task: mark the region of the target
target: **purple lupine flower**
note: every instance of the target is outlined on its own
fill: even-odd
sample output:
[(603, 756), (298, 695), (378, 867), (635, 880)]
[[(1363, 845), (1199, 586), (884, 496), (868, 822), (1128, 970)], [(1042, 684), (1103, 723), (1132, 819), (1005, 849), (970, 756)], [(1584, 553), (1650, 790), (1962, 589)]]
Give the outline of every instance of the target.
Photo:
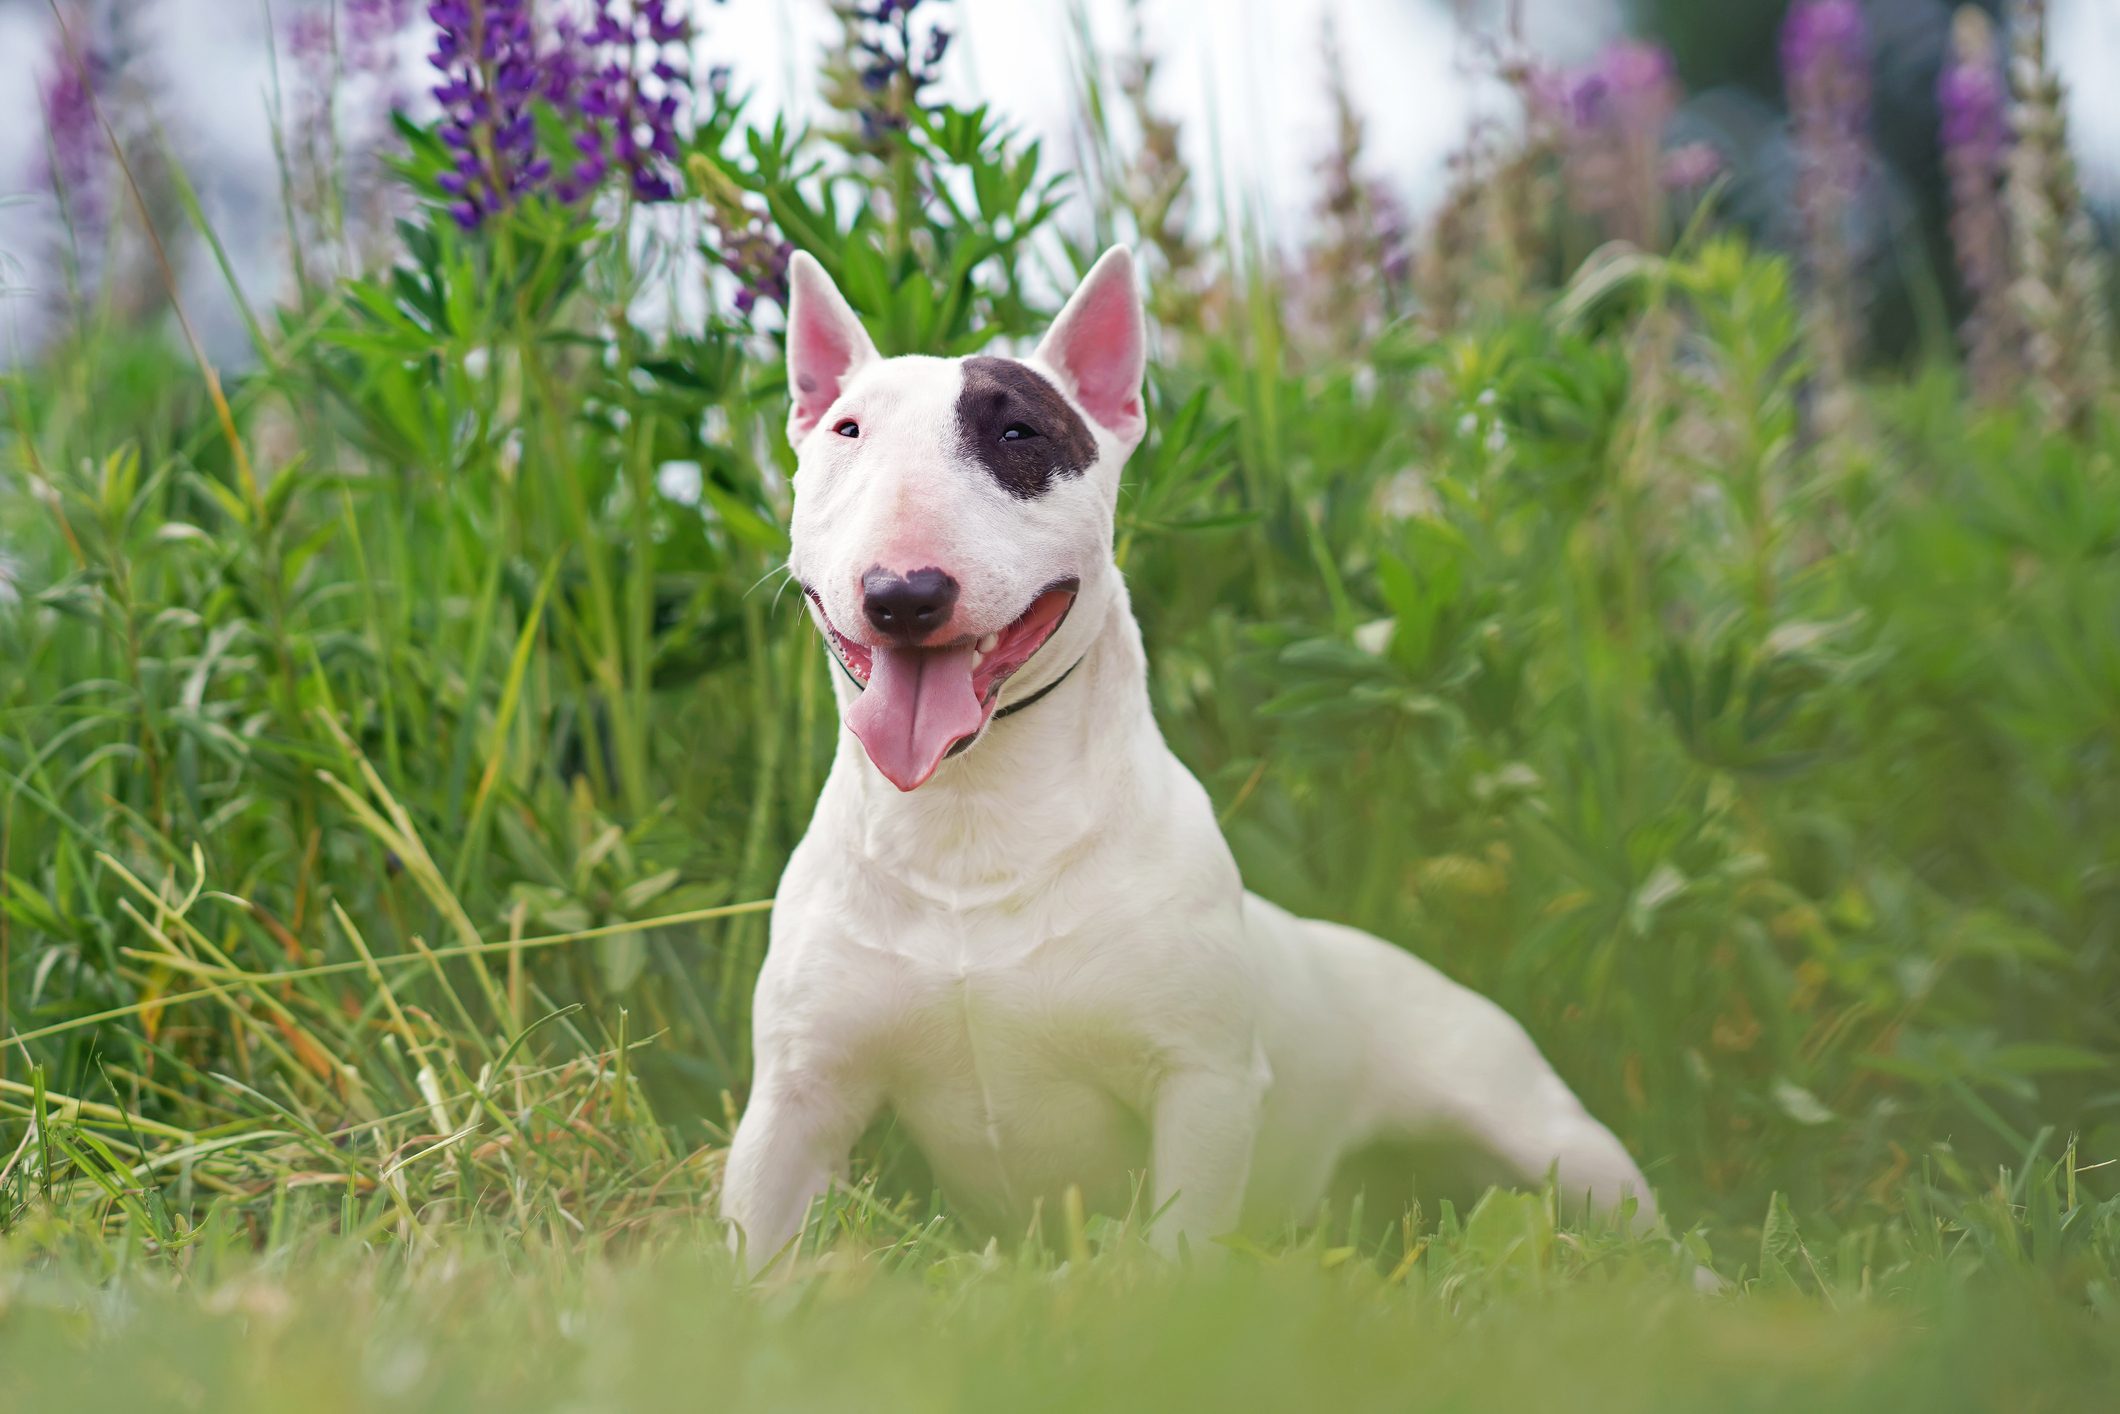
[(788, 297), (787, 270), (794, 247), (781, 236), (768, 213), (755, 209), (745, 193), (710, 158), (695, 154), (689, 164), (696, 185), (705, 196), (708, 219), (714, 234), (705, 252), (734, 276), (739, 287), (733, 301), (738, 312), (749, 317), (760, 300), (769, 300), (785, 308)]
[(334, 48), (333, 17), (329, 11), (321, 9), (305, 9), (294, 14), (286, 25), (286, 42), (289, 56), (296, 64), (304, 67), (328, 62)]
[(614, 164), (621, 168), (633, 197), (642, 202), (674, 201), (679, 191), (674, 165), (681, 149), (677, 122), (691, 105), (692, 83), (688, 57), (694, 29), (681, 0), (595, 0), (592, 19), (584, 31), (563, 24), (560, 42), (547, 58), (546, 96), (554, 102), (570, 106), (583, 124), (575, 138), (579, 158), (555, 192), (567, 203), (579, 202), (600, 187)]
[[(2006, 79), (1995, 57), (1991, 38), (1966, 39), (1969, 30), (1986, 35), (1985, 24), (1970, 26), (1962, 22), (1954, 25), (1954, 53), (1940, 73), (1938, 88), (1942, 141), (1947, 153), (1971, 153), (1987, 163), (1998, 163), (2008, 140)], [(1961, 21), (1982, 15), (1970, 7), (1961, 14)]]
[(1677, 94), (1674, 67), (1669, 52), (1656, 43), (1627, 39), (1609, 44), (1589, 70), (1579, 76), (1572, 95), (1576, 123), (1586, 126), (1612, 121), (1641, 128), (1662, 123), (1675, 106)]
[(739, 313), (750, 315), (760, 299), (769, 300), (785, 308), (789, 296), (787, 269), (794, 249), (792, 243), (779, 237), (768, 218), (754, 213), (751, 223), (733, 229), (716, 222), (721, 241), (720, 255), (725, 266), (735, 275), (740, 285), (733, 301)]
[(552, 43), (545, 47), (541, 58), (540, 95), (549, 103), (562, 110), (571, 109), (578, 99), (579, 91), (587, 74), (587, 64), (592, 48), (574, 16), (562, 16), (554, 25)]
[(68, 218), (79, 232), (93, 233), (107, 216), (107, 143), (96, 114), (100, 95), (114, 68), (92, 28), (77, 9), (66, 22), (78, 51), (70, 50), (63, 34), (55, 29), (38, 90), (47, 143), (45, 182), (66, 203)]
[(932, 20), (922, 38), (918, 12), (927, 0), (876, 0), (872, 4), (852, 3), (839, 7), (849, 25), (853, 64), (862, 97), (852, 104), (864, 142), (874, 146), (909, 128), (912, 113), (925, 103), (924, 90), (939, 80), (941, 65), (953, 40), (950, 29)]
[(1792, 108), (1802, 110), (1811, 120), (1830, 127), (1838, 136), (1857, 140), (1866, 134), (1870, 96), (1868, 28), (1858, 0), (1798, 0), (1785, 20), (1780, 39), (1781, 59)]
[(2009, 223), (2002, 194), (2009, 143), (2006, 83), (1986, 14), (1966, 5), (1954, 19), (1952, 52), (1939, 77), (1940, 134), (1950, 193), (1950, 229), (1960, 274), (1972, 304), (1963, 327), (1973, 385), (1986, 396), (1996, 397), (2007, 389), (2015, 362), (2016, 323), (2010, 307)]
[(1625, 38), (1608, 46), (1593, 63), (1572, 71), (1536, 75), (1529, 85), (1540, 120), (1557, 133), (1570, 203), (1580, 212), (1598, 218), (1613, 235), (1646, 247), (1658, 244), (1665, 222), (1664, 193), (1669, 184), (1663, 147), (1664, 133), (1678, 106), (1680, 92), (1670, 54), (1659, 44)]
[[(354, 261), (383, 254), (397, 209), (397, 188), (391, 183), (385, 157), (392, 135), (390, 116), (409, 105), (400, 42), (418, 10), (414, 0), (313, 0), (288, 18), (283, 37), (294, 80), (285, 88), (289, 116), (283, 140), (289, 158), (287, 176), (296, 216), (307, 228), (300, 238), (303, 248), (342, 246), (342, 253)], [(295, 253), (297, 270), (306, 263), (301, 252)]]
[(1861, 7), (1853, 0), (1801, 0), (1789, 13), (1781, 35), (1781, 56), (1792, 121), (1803, 164), (1814, 186), (1828, 186), (1845, 199), (1859, 189), (1867, 159), (1870, 80), (1867, 28)]
[(1847, 231), (1870, 164), (1868, 136), (1870, 77), (1867, 25), (1857, 0), (1800, 0), (1790, 11), (1781, 32), (1781, 56), (1798, 162), (1797, 204), (1802, 221), (1814, 299), (1814, 324), (1821, 343), (1821, 375), (1829, 386), (1842, 384), (1853, 353), (1854, 266)]
[(399, 85), (399, 42), (414, 15), (415, 0), (340, 0), (334, 4), (314, 4), (293, 14), (285, 28), (287, 54), (303, 80), (298, 99), (321, 112), (332, 107), (333, 90), (348, 81), (365, 82), (375, 90), (363, 96), (373, 99), (384, 113), (404, 107), (405, 95)]
[(371, 77), (377, 82), (381, 106), (386, 113), (404, 107), (406, 96), (400, 86), (399, 44), (415, 13), (415, 0), (341, 0), (346, 32), (345, 66), (349, 73)]
[(411, 21), (415, 7), (414, 0), (340, 0), (348, 47), (358, 60), (358, 67), (367, 70), (385, 67), (385, 52), (394, 54), (399, 39)]
[(445, 117), (439, 133), (455, 164), (439, 181), (453, 199), (450, 214), (464, 230), (476, 230), (491, 216), (510, 208), (544, 182), (550, 173), (550, 162), (538, 156), (531, 102), (539, 90), (541, 71), (529, 0), (434, 0), (427, 12), (439, 33), (430, 61), (439, 78), (432, 92)]
[(297, 189), (297, 205), (315, 211), (325, 206), (324, 191), (332, 172), (336, 48), (331, 10), (311, 7), (294, 13), (285, 24), (284, 40), (288, 61), (297, 79), (290, 91), (291, 109), (286, 140), (291, 152), (290, 179)]

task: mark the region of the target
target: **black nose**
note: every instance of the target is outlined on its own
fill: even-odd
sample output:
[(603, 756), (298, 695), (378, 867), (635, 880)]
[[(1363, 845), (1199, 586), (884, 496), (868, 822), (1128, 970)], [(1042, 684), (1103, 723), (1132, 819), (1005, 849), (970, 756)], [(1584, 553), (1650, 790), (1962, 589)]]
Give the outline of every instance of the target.
[(958, 582), (937, 568), (924, 568), (901, 576), (877, 567), (863, 575), (864, 612), (870, 623), (880, 632), (908, 645), (915, 644), (947, 623), (959, 593)]

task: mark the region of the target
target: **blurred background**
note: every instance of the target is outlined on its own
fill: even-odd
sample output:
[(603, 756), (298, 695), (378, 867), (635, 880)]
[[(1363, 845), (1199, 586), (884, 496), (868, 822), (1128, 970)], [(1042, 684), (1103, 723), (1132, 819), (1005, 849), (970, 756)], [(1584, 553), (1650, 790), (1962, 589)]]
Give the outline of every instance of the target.
[[(1419, 224), (1446, 199), (1452, 159), (1476, 124), (1519, 125), (1522, 112), (1496, 71), (1499, 48), (1559, 73), (1588, 66), (1621, 35), (1644, 36), (1667, 51), (1681, 89), (1675, 133), (1714, 144), (1732, 181), (1726, 212), (1777, 245), (1795, 242), (1795, 175), (1780, 77), (1778, 35), (1787, 0), (1138, 0), (953, 0), (952, 43), (936, 67), (937, 99), (984, 103), (1074, 161), (1085, 160), (1076, 52), (1155, 54), (1154, 97), (1203, 196), (1191, 219), (1204, 229), (1218, 209), (1255, 209), (1276, 242), (1299, 244), (1336, 143), (1333, 85), (1341, 85), (1364, 124), (1366, 175)], [(75, 16), (121, 117), (159, 124), (227, 245), (244, 288), (264, 295), (287, 275), (276, 148), (327, 74), (302, 44), (334, 7), (378, 16), (360, 86), (340, 97), (356, 127), (392, 98), (423, 119), (434, 107), (419, 80), (424, 44), (416, 4), (333, 0), (61, 0), (59, 12)], [(1894, 340), (1905, 336), (1907, 282), (1949, 283), (1936, 88), (1957, 6), (1952, 0), (1863, 0), (1872, 38), (1877, 180), (1863, 186), (1860, 244)], [(14, 337), (33, 339), (53, 307), (31, 293), (53, 287), (58, 218), (44, 176), (51, 89), (68, 67), (55, 39), (51, 0), (0, 0), (0, 198), (0, 255), (15, 265)], [(811, 70), (844, 43), (830, 6), (793, 0), (731, 0), (701, 7), (697, 60), (753, 96), (749, 116), (816, 120), (824, 107)], [(2120, 197), (2120, 5), (2107, 0), (2054, 0), (2049, 23), (2086, 195), (2103, 210)], [(240, 357), (244, 343), (236, 312), (201, 254), (194, 254), (195, 316), (216, 353)], [(1328, 73), (1327, 26), (1341, 36)]]

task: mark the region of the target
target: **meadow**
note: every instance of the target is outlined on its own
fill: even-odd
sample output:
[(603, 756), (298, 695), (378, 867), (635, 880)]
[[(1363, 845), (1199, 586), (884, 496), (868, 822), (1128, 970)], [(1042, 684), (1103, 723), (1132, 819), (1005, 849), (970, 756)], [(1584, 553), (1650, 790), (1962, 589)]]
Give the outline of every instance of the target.
[[(1592, 74), (1544, 75), (1500, 54), (1523, 120), (1468, 135), (1450, 201), (1415, 227), (1371, 171), (1345, 90), (1314, 224), (1294, 243), (1186, 167), (1147, 52), (1076, 49), (1081, 133), (1065, 157), (934, 93), (948, 5), (853, 5), (814, 128), (747, 111), (741, 73), (688, 67), (684, 4), (598, 6), (612, 28), (562, 28), (522, 0), (349, 4), (336, 30), (290, 36), (284, 124), (285, 291), (249, 296), (162, 123), (127, 118), (78, 34), (45, 95), (63, 246), (30, 299), (55, 316), (0, 385), (0, 1408), (527, 1408), (780, 1407), (2061, 1408), (2120, 1389), (2120, 442), (2100, 250), (2088, 239), (2033, 21), (1988, 130), (1947, 132), (1957, 247), (1903, 350), (1869, 347), (1840, 230), (1850, 132), (1790, 85), (1797, 131), (1816, 131), (1801, 249), (1771, 249), (1724, 214), (1714, 163), (1661, 150), (1674, 80), (1623, 45)], [(1557, 1219), (1550, 1192), (1340, 1213), (1192, 1269), (1151, 1255), (1145, 1214), (1050, 1213), (1016, 1244), (969, 1241), (888, 1124), (773, 1274), (743, 1287), (712, 1220), (724, 1146), (748, 1084), (747, 1007), (779, 866), (801, 833), (838, 733), (825, 652), (781, 576), (791, 465), (778, 337), (789, 250), (816, 254), (887, 352), (967, 353), (1029, 339), (1110, 240), (1137, 246), (1156, 323), (1149, 439), (1130, 465), (1117, 529), (1166, 737), (1207, 786), (1249, 885), (1278, 902), (1394, 939), (1510, 1009), (1658, 1186), (1668, 1232), (1644, 1239)], [(376, 99), (386, 21), (439, 34), (415, 116), (352, 118)], [(218, 267), (250, 338), (243, 359), (209, 359), (175, 270)], [(1728, 1282), (1704, 1297), (1685, 1278), (1697, 1258)]]

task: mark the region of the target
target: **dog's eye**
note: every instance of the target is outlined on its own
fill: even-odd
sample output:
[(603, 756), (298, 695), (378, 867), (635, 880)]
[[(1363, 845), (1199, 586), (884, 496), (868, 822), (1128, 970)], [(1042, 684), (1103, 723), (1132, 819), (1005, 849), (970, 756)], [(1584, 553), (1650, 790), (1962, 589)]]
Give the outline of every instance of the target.
[(1002, 440), (1007, 441), (1018, 441), (1037, 437), (1041, 434), (1024, 423), (1011, 423), (1002, 434)]
[(859, 428), (857, 422), (852, 419), (846, 419), (837, 424), (834, 429), (837, 434), (843, 437), (854, 438), (859, 436)]

